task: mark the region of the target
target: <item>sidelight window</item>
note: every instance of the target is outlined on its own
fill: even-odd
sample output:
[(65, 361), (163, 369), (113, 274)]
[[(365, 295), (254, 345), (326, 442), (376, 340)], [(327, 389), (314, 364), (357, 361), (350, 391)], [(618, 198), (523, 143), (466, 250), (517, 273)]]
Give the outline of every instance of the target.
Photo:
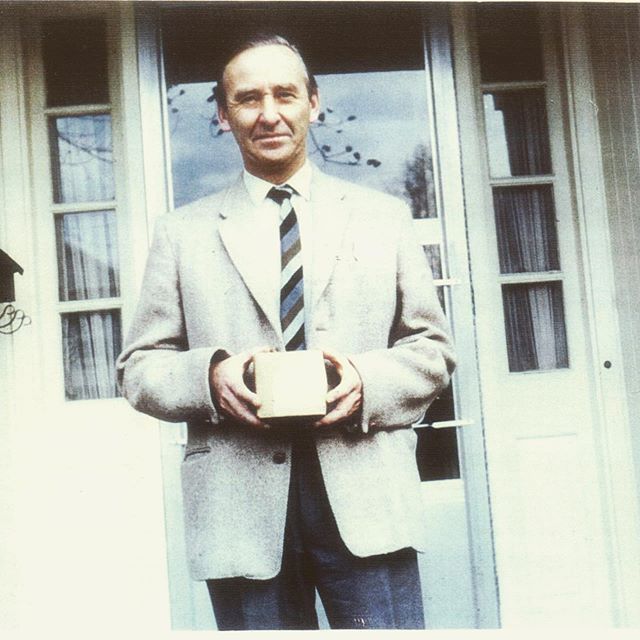
[(556, 180), (552, 159), (548, 117), (547, 93), (537, 9), (528, 5), (507, 7), (488, 5), (477, 9), (481, 87), (484, 110), (488, 162), (500, 272), (499, 279), (503, 302), (505, 335), (509, 371), (516, 372), (565, 368), (569, 366), (563, 295), (563, 277), (557, 230), (557, 214), (554, 193)]
[(44, 22), (42, 34), (46, 97), (45, 116), (47, 120), (51, 177), (51, 205), (57, 257), (58, 293), (65, 395), (66, 400), (110, 398), (118, 395), (114, 373), (115, 359), (121, 348), (120, 281), (112, 122), (107, 63), (106, 27), (103, 19), (84, 18), (73, 20), (49, 20)]

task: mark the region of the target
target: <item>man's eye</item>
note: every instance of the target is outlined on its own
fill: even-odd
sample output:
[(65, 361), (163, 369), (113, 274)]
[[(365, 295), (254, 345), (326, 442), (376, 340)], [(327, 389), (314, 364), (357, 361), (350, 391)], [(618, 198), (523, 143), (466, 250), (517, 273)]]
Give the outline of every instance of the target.
[(291, 99), (295, 98), (295, 93), (294, 93), (290, 91), (282, 91), (277, 94), (278, 99)]
[(253, 104), (257, 102), (258, 98), (254, 95), (248, 95), (241, 98), (240, 103), (245, 105), (249, 104)]

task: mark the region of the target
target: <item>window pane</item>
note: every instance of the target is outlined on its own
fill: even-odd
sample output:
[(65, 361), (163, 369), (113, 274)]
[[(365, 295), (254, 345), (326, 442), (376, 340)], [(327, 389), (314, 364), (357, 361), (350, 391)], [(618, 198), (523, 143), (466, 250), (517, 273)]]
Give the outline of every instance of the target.
[[(420, 11), (405, 6), (400, 10), (386, 6), (367, 5), (366, 15), (356, 6), (300, 6), (290, 9), (283, 4), (277, 15), (277, 31), (284, 29), (299, 41), (319, 84), (322, 111), (319, 121), (312, 126), (308, 144), (311, 158), (326, 172), (401, 196), (410, 205), (416, 218), (437, 217), (429, 130)], [(208, 30), (193, 25), (193, 13), (185, 17), (179, 9), (167, 11), (163, 20), (172, 164), (175, 207), (225, 187), (242, 169), (241, 159), (231, 134), (220, 132), (212, 90), (228, 42), (245, 30), (248, 23), (271, 24), (260, 6), (243, 9), (241, 20), (236, 9), (226, 12), (218, 7), (212, 15), (203, 10), (197, 22), (210, 25)], [(331, 44), (318, 35), (317, 24), (325, 19), (331, 23)], [(212, 46), (211, 32), (221, 35)]]
[(513, 187), (494, 187), (493, 195), (501, 274), (560, 270), (552, 185), (530, 185)]
[(428, 409), (420, 424), (426, 426), (417, 428), (418, 440), (416, 454), (419, 472), (422, 481), (453, 479), (460, 477), (456, 428), (444, 428), (436, 429), (430, 427), (433, 423), (452, 420), (456, 418), (452, 386), (450, 384), (434, 401)]
[(65, 214), (56, 217), (55, 223), (58, 264), (59, 297), (61, 301), (116, 297), (120, 295), (119, 286), (119, 264), (115, 213), (111, 210), (90, 212)]
[(484, 98), (484, 105), (491, 175), (497, 177), (532, 175), (542, 175), (551, 173), (551, 160), (544, 90), (532, 90), (485, 93)]
[(61, 106), (108, 103), (107, 51), (104, 20), (79, 19), (77, 20), (53, 20), (45, 22), (43, 26), (43, 53), (47, 99), (47, 106)]
[(513, 372), (562, 368), (568, 367), (568, 353), (563, 305), (562, 283), (558, 282), (547, 283), (502, 285), (502, 289), (506, 328), (509, 370)]
[(432, 481), (461, 478), (457, 450), (457, 430), (453, 428), (436, 429), (429, 427), (420, 427), (416, 429), (418, 440), (417, 439), (416, 457), (421, 481)]
[(543, 66), (537, 8), (536, 7), (495, 4), (477, 7), (477, 15), (481, 76), (482, 82), (532, 81), (543, 79)]
[(50, 132), (54, 202), (61, 203), (103, 201), (113, 200), (115, 196), (112, 145), (111, 116), (106, 114), (51, 118), (50, 123)]
[(62, 314), (63, 359), (64, 363), (65, 395), (67, 400), (110, 398), (118, 396), (115, 374), (115, 360), (122, 348), (120, 314), (118, 310), (83, 313), (74, 313)]

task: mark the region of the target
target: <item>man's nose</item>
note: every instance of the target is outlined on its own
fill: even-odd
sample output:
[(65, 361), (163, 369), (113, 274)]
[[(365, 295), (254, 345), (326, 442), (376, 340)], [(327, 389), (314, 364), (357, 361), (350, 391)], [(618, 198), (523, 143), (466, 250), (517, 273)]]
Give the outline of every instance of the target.
[(263, 98), (262, 105), (261, 118), (265, 124), (272, 125), (278, 122), (279, 118), (280, 118), (276, 102), (272, 96), (267, 95)]

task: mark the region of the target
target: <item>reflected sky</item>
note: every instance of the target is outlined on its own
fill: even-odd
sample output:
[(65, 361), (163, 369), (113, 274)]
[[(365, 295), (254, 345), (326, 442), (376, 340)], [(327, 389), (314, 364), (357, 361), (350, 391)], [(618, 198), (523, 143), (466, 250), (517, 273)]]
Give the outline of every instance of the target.
[[(408, 163), (412, 162), (416, 154), (427, 155), (426, 184), (420, 184), (421, 192), (428, 191), (420, 203), (414, 202), (414, 216), (435, 215), (435, 204), (430, 166), (430, 144), (426, 105), (425, 75), (420, 71), (396, 71), (317, 76), (324, 120), (312, 125), (313, 138), (309, 140), (309, 157), (328, 173), (400, 196), (410, 201), (404, 187)], [(215, 113), (215, 103), (207, 102), (213, 86), (213, 82), (176, 85), (169, 90), (170, 106), (169, 123), (175, 207), (221, 189), (233, 181), (242, 168), (241, 158), (231, 133), (217, 135), (218, 127), (211, 123)], [(356, 161), (355, 153), (360, 155), (359, 163), (354, 166), (347, 164)], [(324, 157), (318, 147), (324, 147)]]

